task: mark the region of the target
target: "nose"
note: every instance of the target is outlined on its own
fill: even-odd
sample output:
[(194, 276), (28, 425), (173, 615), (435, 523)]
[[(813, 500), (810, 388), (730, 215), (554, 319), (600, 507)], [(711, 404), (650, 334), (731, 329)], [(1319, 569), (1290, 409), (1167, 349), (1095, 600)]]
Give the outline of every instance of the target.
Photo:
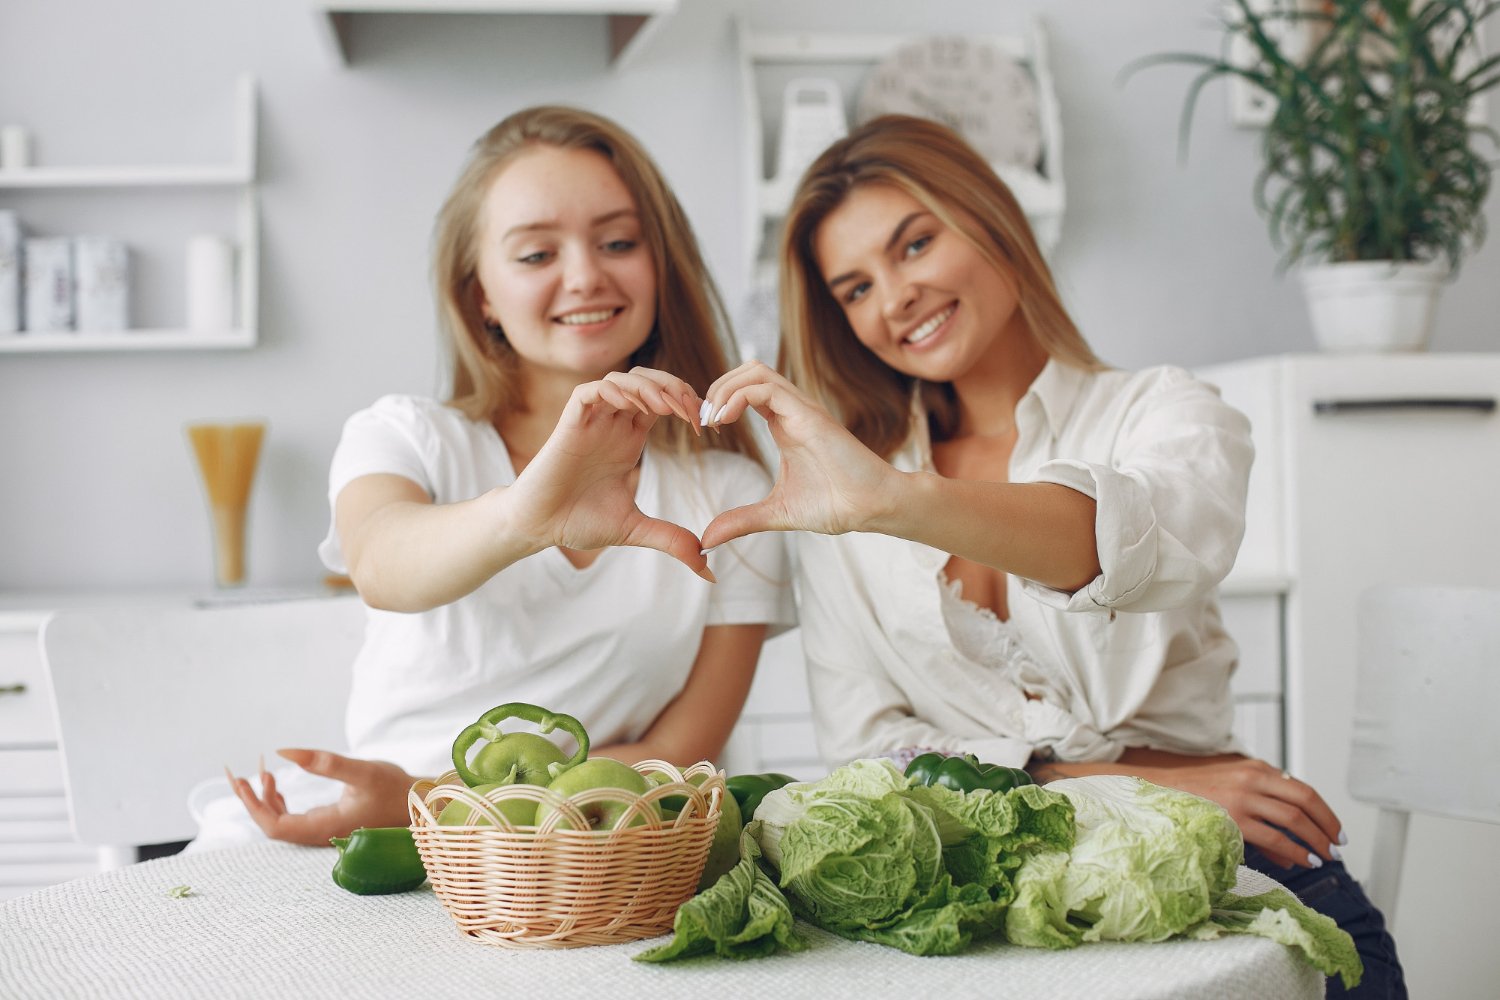
[(888, 319), (898, 319), (910, 311), (917, 301), (919, 293), (915, 284), (908, 281), (897, 281), (889, 285), (882, 304), (882, 313)]
[(563, 281), (565, 290), (571, 293), (585, 295), (599, 290), (605, 282), (604, 272), (594, 254), (585, 248), (577, 248), (566, 255)]

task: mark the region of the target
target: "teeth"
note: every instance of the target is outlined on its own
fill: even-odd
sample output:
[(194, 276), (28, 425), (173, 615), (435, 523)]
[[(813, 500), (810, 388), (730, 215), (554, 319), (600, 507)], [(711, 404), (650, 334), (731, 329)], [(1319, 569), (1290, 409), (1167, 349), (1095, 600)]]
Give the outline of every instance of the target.
[(928, 338), (952, 315), (956, 307), (950, 306), (921, 325), (906, 338), (907, 344), (916, 344)]
[(614, 315), (614, 310), (602, 310), (593, 312), (580, 312), (559, 317), (558, 322), (568, 325), (581, 325), (604, 322)]

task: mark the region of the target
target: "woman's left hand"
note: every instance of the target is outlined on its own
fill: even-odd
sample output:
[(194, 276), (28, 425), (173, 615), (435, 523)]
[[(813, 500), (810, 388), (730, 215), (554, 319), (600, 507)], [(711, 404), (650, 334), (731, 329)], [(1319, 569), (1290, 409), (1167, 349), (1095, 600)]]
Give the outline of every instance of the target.
[[(1258, 847), (1267, 857), (1283, 867), (1317, 867), (1317, 856), (1327, 861), (1338, 856), (1337, 846), (1342, 837), (1342, 824), (1315, 789), (1264, 761), (1231, 754), (1208, 762), (1155, 768), (1140, 774), (1155, 783), (1200, 795), (1222, 805), (1240, 828), (1246, 843)], [(1313, 854), (1287, 836), (1288, 832), (1313, 849)], [(1129, 751), (1121, 762), (1129, 760)]]

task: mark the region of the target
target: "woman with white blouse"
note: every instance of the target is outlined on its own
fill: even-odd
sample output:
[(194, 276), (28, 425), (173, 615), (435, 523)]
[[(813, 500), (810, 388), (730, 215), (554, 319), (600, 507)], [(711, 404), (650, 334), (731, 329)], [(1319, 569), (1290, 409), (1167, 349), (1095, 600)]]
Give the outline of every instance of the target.
[(1189, 373), (1168, 366), (1135, 373), (1109, 369), (1097, 359), (1069, 318), (1018, 203), (981, 157), (944, 125), (892, 115), (871, 121), (831, 147), (808, 169), (792, 202), (781, 244), (783, 375), (753, 362), (727, 374), (704, 393), (710, 426), (731, 426), (752, 408), (765, 418), (781, 453), (779, 478), (766, 499), (719, 515), (702, 536), (708, 548), (756, 531), (793, 530), (799, 611), (819, 740), (828, 761), (935, 749), (1028, 768), (1037, 779), (1121, 772), (1208, 797), (1224, 806), (1244, 833), (1248, 863), (1276, 876), (1351, 932), (1367, 965), (1360, 996), (1404, 995), (1399, 963), (1381, 918), (1340, 863), (1341, 823), (1313, 788), (1246, 753), (1233, 736), (1229, 682), (1238, 654), (1220, 619), (1215, 590), (1234, 562), (1242, 536), (1252, 448), (1247, 420)]

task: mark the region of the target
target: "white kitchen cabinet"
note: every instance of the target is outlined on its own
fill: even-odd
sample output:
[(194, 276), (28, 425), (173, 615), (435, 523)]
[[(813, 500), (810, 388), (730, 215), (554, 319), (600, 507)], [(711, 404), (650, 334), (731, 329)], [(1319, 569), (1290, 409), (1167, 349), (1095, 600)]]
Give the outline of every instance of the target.
[[(1500, 412), (1500, 354), (1324, 355), (1261, 358), (1203, 368), (1197, 374), (1220, 387), (1226, 400), (1250, 416), (1257, 455), (1251, 478), (1246, 537), (1225, 593), (1282, 581), (1286, 766), (1315, 787), (1343, 821), (1349, 842), (1344, 854), (1356, 878), (1368, 872), (1376, 810), (1355, 802), (1346, 791), (1356, 644), (1356, 600), (1364, 588), (1383, 583), (1500, 586)], [(1487, 905), (1473, 887), (1500, 882), (1500, 828), (1420, 816), (1414, 819), (1403, 872), (1396, 936), (1414, 996), (1460, 995), (1465, 988), (1442, 980), (1463, 969), (1470, 976), (1479, 965), (1500, 973), (1500, 960), (1479, 928), (1489, 925)], [(1449, 761), (1456, 770), (1497, 766), (1495, 761)]]
[(94, 848), (73, 842), (49, 692), (38, 643), (38, 631), (46, 613), (35, 611), (0, 612), (0, 900), (99, 870)]
[(87, 191), (121, 192), (124, 198), (131, 191), (227, 191), (237, 198), (234, 212), (236, 250), (234, 327), (226, 330), (187, 330), (159, 324), (119, 331), (26, 332), (0, 337), (0, 353), (229, 349), (253, 347), (258, 339), (259, 221), (256, 184), (257, 91), (254, 79), (246, 74), (237, 83), (234, 108), (235, 154), (232, 163), (216, 164), (79, 167), (43, 166), (0, 170), (0, 194), (6, 195), (5, 207), (10, 207), (24, 192)]

